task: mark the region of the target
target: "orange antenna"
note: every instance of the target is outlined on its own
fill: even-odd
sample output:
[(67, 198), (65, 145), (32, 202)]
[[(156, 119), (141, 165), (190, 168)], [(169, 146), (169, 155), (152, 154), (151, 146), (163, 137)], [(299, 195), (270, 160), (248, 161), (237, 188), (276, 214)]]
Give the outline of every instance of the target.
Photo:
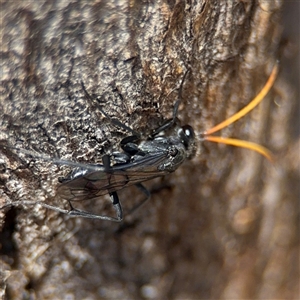
[(257, 152), (261, 154), (271, 161), (272, 161), (272, 155), (270, 151), (264, 147), (255, 143), (250, 142), (242, 140), (227, 138), (216, 136), (210, 136), (211, 134), (216, 132), (228, 126), (238, 120), (244, 116), (257, 106), (265, 97), (270, 90), (273, 85), (277, 75), (278, 71), (278, 64), (276, 63), (270, 75), (268, 80), (265, 85), (255, 98), (251, 102), (238, 112), (226, 120), (208, 130), (203, 133), (204, 139), (210, 141), (220, 143), (227, 144), (239, 147), (250, 149)]

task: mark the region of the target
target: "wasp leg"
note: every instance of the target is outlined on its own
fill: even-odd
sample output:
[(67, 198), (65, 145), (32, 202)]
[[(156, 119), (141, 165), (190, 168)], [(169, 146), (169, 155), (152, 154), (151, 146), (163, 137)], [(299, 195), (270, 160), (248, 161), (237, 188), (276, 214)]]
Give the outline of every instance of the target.
[(147, 196), (143, 199), (132, 208), (130, 210), (128, 214), (131, 214), (138, 209), (146, 202), (148, 201), (151, 196), (151, 193), (140, 183), (135, 184), (135, 186), (142, 192)]
[(138, 155), (142, 156), (146, 156), (144, 152), (140, 150), (139, 146), (136, 144), (139, 140), (140, 138), (136, 136), (129, 136), (123, 139), (122, 138), (121, 144), (120, 142), (121, 147), (125, 153), (126, 153), (130, 156)]
[(0, 206), (0, 210), (10, 207), (14, 206), (25, 205), (36, 205), (38, 204), (45, 208), (53, 210), (57, 212), (62, 213), (68, 215), (72, 217), (80, 217), (92, 219), (98, 219), (112, 221), (117, 222), (121, 222), (123, 218), (123, 213), (121, 205), (118, 198), (118, 196), (116, 193), (111, 195), (113, 203), (114, 208), (116, 212), (117, 217), (103, 216), (95, 214), (85, 211), (77, 209), (72, 206), (70, 202), (69, 203), (71, 209), (69, 210), (64, 209), (38, 201), (16, 201), (5, 205), (1, 207)]
[(107, 221), (121, 222), (123, 218), (123, 211), (118, 197), (117, 192), (113, 192), (110, 194), (112, 201), (112, 203), (116, 212), (116, 217), (112, 217), (103, 215), (99, 215), (95, 214), (82, 210), (77, 209), (73, 207), (70, 201), (69, 200), (69, 204), (71, 208), (71, 210), (66, 212), (68, 215), (74, 217), (80, 217), (94, 219), (109, 220)]
[(178, 98), (179, 98), (175, 103), (173, 111), (173, 115), (172, 119), (167, 120), (165, 123), (155, 130), (154, 131), (151, 135), (152, 138), (159, 133), (173, 126), (175, 122), (179, 120), (177, 118), (178, 110), (182, 97), (182, 92), (183, 84), (185, 81), (185, 79), (189, 71), (189, 68), (184, 75), (179, 88), (179, 94)]
[(138, 136), (132, 135), (134, 136), (129, 136), (124, 138), (121, 140), (120, 145), (124, 152), (128, 153), (130, 155), (135, 155), (139, 150), (138, 145), (136, 144), (140, 139), (140, 137)]
[[(178, 119), (177, 120), (176, 116), (171, 119), (167, 120), (164, 124), (160, 126), (152, 132), (151, 136), (152, 138), (154, 137), (161, 132), (171, 127), (175, 124)], [(178, 100), (175, 104), (174, 111), (176, 106), (177, 107), (176, 110), (177, 112), (180, 101)]]
[(173, 118), (168, 120), (162, 125), (155, 130), (154, 131), (151, 135), (151, 137), (153, 137), (159, 133), (173, 126), (176, 121), (178, 120), (177, 117), (178, 109), (180, 102), (180, 100), (177, 100), (174, 106), (173, 114)]

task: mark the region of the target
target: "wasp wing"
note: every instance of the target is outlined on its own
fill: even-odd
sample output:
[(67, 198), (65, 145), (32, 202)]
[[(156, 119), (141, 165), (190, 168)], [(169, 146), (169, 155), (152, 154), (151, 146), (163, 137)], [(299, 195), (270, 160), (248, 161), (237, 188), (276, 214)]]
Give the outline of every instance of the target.
[(61, 184), (58, 189), (57, 194), (64, 199), (71, 201), (78, 201), (96, 198), (106, 194), (114, 192), (135, 184), (152, 179), (157, 177), (166, 175), (169, 172), (158, 170), (158, 166), (165, 160), (167, 156), (166, 151), (153, 154), (148, 154), (134, 162), (114, 166), (106, 170), (102, 165), (99, 165), (99, 171), (90, 171), (83, 175)]

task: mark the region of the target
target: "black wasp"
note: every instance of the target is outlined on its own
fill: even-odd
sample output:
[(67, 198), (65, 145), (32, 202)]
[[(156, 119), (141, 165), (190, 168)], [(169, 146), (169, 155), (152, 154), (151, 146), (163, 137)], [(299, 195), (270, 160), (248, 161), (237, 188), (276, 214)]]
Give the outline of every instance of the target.
[[(132, 185), (136, 185), (145, 195), (145, 198), (138, 206), (142, 205), (150, 197), (150, 193), (142, 184), (142, 182), (174, 172), (183, 162), (187, 158), (192, 158), (195, 153), (195, 135), (192, 127), (188, 125), (181, 126), (177, 115), (179, 103), (179, 99), (175, 105), (173, 113), (173, 118), (168, 120), (151, 134), (148, 139), (143, 140), (140, 134), (116, 120), (111, 118), (100, 108), (101, 112), (114, 124), (134, 134), (122, 139), (120, 145), (124, 152), (115, 152), (111, 155), (104, 155), (102, 158), (103, 165), (94, 166), (90, 169), (87, 165), (84, 169), (75, 170), (75, 172), (58, 187), (58, 195), (67, 200), (68, 200), (71, 208), (69, 211), (56, 209), (69, 215), (95, 219), (100, 219), (120, 222), (123, 218), (122, 207), (118, 197), (117, 191)], [(109, 193), (114, 208), (116, 212), (116, 217), (99, 215), (76, 209), (72, 205), (72, 201), (79, 201), (96, 198)], [(83, 89), (87, 97), (91, 99), (83, 84), (82, 85)], [(112, 159), (115, 163), (112, 167), (111, 163)]]
[[(3, 207), (20, 204), (39, 204), (45, 207), (73, 216), (95, 219), (99, 219), (119, 222), (123, 219), (123, 214), (117, 191), (135, 184), (147, 197), (137, 206), (143, 204), (150, 196), (150, 192), (140, 183), (142, 182), (174, 172), (185, 159), (193, 158), (195, 151), (195, 136), (193, 128), (189, 125), (181, 126), (177, 116), (179, 106), (182, 93), (182, 86), (187, 73), (186, 71), (179, 89), (179, 99), (175, 104), (172, 118), (168, 120), (151, 134), (147, 139), (143, 139), (141, 135), (117, 120), (110, 118), (102, 109), (98, 108), (113, 124), (126, 130), (132, 134), (124, 138), (120, 144), (123, 152), (116, 152), (102, 157), (103, 165), (85, 165), (68, 161), (58, 160), (38, 156), (34, 157), (49, 160), (57, 164), (65, 164), (76, 168), (69, 177), (64, 180), (58, 188), (57, 195), (68, 201), (71, 210), (65, 210), (42, 202), (24, 201), (18, 201), (7, 204)], [(213, 136), (212, 134), (230, 125), (247, 114), (263, 100), (275, 82), (278, 71), (278, 63), (276, 63), (266, 83), (259, 93), (242, 109), (229, 118), (201, 134), (200, 140), (221, 143), (249, 149), (261, 154), (273, 162), (273, 155), (268, 149), (256, 143), (219, 136)], [(105, 194), (109, 194), (116, 213), (116, 217), (95, 214), (74, 208), (72, 202), (80, 201), (97, 198)], [(83, 89), (88, 100), (93, 100), (86, 90), (82, 82)], [(26, 154), (32, 155), (32, 152), (21, 150)]]
[[(138, 204), (137, 208), (150, 198), (150, 193), (142, 184), (142, 182), (174, 172), (183, 162), (187, 158), (192, 158), (195, 153), (195, 137), (193, 128), (189, 125), (181, 126), (177, 116), (180, 100), (175, 103), (172, 118), (166, 121), (163, 125), (158, 128), (146, 139), (142, 139), (141, 135), (117, 120), (113, 119), (106, 113), (102, 109), (98, 107), (102, 114), (110, 120), (113, 125), (121, 127), (132, 134), (122, 139), (120, 145), (123, 151), (121, 152), (114, 152), (110, 155), (104, 155), (102, 158), (102, 164), (94, 165), (85, 165), (57, 160), (53, 160), (52, 163), (62, 164), (66, 164), (77, 167), (68, 178), (64, 179), (58, 188), (57, 195), (68, 201), (71, 209), (67, 210), (38, 201), (34, 203), (47, 208), (52, 209), (70, 216), (113, 221), (118, 222), (122, 221), (123, 217), (122, 207), (118, 195), (118, 191), (132, 185), (136, 186), (145, 194), (145, 198)], [(115, 217), (103, 215), (99, 215), (75, 208), (72, 202), (94, 199), (104, 195), (109, 194), (111, 198), (112, 204), (116, 213)], [(93, 102), (83, 83), (81, 84), (87, 98)], [(182, 87), (186, 73), (179, 88), (179, 100), (181, 97)], [(32, 200), (19, 202), (17, 203), (29, 204), (33, 204)], [(6, 205), (9, 206), (15, 204), (13, 203)]]

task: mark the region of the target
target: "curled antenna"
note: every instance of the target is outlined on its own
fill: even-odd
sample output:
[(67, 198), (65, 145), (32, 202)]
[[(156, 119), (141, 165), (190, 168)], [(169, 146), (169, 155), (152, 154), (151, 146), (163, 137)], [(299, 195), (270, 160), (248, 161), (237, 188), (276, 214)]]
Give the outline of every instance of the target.
[(259, 104), (265, 97), (270, 90), (274, 83), (278, 72), (278, 63), (276, 63), (265, 85), (253, 100), (247, 105), (242, 109), (229, 118), (208, 130), (202, 133), (203, 137), (202, 139), (213, 142), (226, 144), (230, 145), (249, 149), (259, 153), (265, 157), (272, 162), (274, 161), (272, 153), (266, 148), (260, 145), (255, 143), (242, 140), (229, 138), (217, 136), (210, 135), (226, 127), (240, 119), (247, 114)]

